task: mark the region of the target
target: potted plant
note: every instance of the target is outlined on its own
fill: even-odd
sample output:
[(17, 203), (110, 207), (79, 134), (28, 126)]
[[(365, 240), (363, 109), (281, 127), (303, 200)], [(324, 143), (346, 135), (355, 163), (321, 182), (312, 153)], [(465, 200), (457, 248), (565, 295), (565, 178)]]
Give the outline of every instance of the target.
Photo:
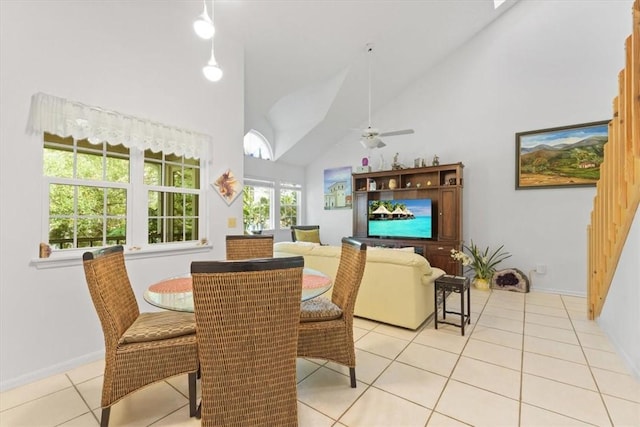
[[(463, 244), (463, 251), (451, 250), (451, 257), (455, 260), (461, 262), (464, 267), (474, 272), (474, 276), (472, 282), (476, 288), (481, 289), (488, 290), (490, 281), (496, 270), (496, 266), (505, 259), (511, 257), (511, 254), (503, 251), (504, 245), (491, 252), (489, 246), (482, 250), (472, 242), (469, 246)], [(465, 250), (470, 254), (464, 253)]]

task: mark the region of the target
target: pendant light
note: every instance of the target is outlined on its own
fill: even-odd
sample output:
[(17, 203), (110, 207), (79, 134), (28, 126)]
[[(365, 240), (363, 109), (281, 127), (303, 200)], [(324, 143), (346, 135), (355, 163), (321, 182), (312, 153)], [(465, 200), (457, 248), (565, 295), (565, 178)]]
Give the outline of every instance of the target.
[[(201, 16), (207, 18), (204, 20), (210, 22), (210, 36), (205, 38), (211, 38), (211, 56), (206, 66), (204, 66), (202, 70), (204, 75), (206, 79), (210, 81), (215, 82), (219, 81), (222, 77), (223, 73), (217, 62), (215, 58), (214, 49), (214, 42), (215, 38), (213, 36), (215, 32), (213, 18), (214, 20), (214, 9), (215, 7), (214, 0), (212, 0), (211, 13), (211, 20), (207, 13), (206, 4), (206, 0), (203, 0), (204, 6), (204, 10)], [(201, 21), (197, 20), (194, 24), (194, 29), (196, 28), (196, 24)], [(195, 32), (198, 32), (197, 28)]]
[(214, 51), (214, 44), (212, 39), (211, 56), (206, 66), (202, 70), (204, 75), (209, 81), (216, 82), (222, 78), (223, 72), (220, 67), (219, 67), (215, 58)]
[[(203, 4), (204, 8), (202, 14), (197, 17), (193, 24), (194, 30), (198, 36), (204, 39), (210, 39), (214, 36), (215, 30), (214, 26), (213, 21), (209, 16), (207, 11), (206, 0), (203, 0)], [(212, 14), (213, 16), (213, 9)]]

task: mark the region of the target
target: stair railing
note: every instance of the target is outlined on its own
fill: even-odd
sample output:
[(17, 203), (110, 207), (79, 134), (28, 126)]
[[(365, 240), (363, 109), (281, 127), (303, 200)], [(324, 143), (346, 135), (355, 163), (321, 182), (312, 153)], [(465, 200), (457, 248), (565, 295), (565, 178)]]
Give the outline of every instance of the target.
[(626, 66), (619, 74), (619, 94), (613, 99), (613, 117), (609, 125), (609, 138), (604, 149), (604, 160), (600, 168), (600, 178), (597, 184), (597, 191), (591, 216), (591, 222), (587, 229), (588, 239), (588, 288), (589, 318), (593, 319), (600, 315), (627, 237), (640, 201), (640, 0), (635, 0), (632, 10), (633, 18), (632, 33), (626, 40)]

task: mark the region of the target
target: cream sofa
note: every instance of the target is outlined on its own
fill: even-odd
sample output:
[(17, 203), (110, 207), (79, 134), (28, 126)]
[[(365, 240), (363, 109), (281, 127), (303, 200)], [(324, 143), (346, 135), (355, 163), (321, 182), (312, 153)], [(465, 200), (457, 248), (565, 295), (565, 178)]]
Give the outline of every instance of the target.
[[(434, 312), (434, 279), (446, 273), (442, 270), (431, 266), (425, 258), (415, 253), (402, 250), (367, 247), (367, 260), (355, 307), (355, 315), (361, 317), (415, 330)], [(274, 246), (274, 256), (279, 257), (300, 255), (304, 257), (306, 267), (316, 269), (335, 278), (339, 263), (341, 248), (337, 246), (321, 246), (316, 244), (301, 242), (276, 242)]]

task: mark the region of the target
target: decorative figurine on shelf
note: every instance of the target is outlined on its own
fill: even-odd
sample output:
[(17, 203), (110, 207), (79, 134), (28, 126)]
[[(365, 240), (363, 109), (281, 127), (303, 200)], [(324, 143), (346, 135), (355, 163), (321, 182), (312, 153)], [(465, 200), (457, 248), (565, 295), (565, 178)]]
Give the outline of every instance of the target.
[(439, 164), (439, 157), (436, 155), (434, 155), (432, 163), (433, 166), (438, 166)]
[(396, 153), (393, 158), (392, 169), (393, 170), (398, 170), (403, 168), (401, 164), (398, 161), (398, 159), (399, 153)]

